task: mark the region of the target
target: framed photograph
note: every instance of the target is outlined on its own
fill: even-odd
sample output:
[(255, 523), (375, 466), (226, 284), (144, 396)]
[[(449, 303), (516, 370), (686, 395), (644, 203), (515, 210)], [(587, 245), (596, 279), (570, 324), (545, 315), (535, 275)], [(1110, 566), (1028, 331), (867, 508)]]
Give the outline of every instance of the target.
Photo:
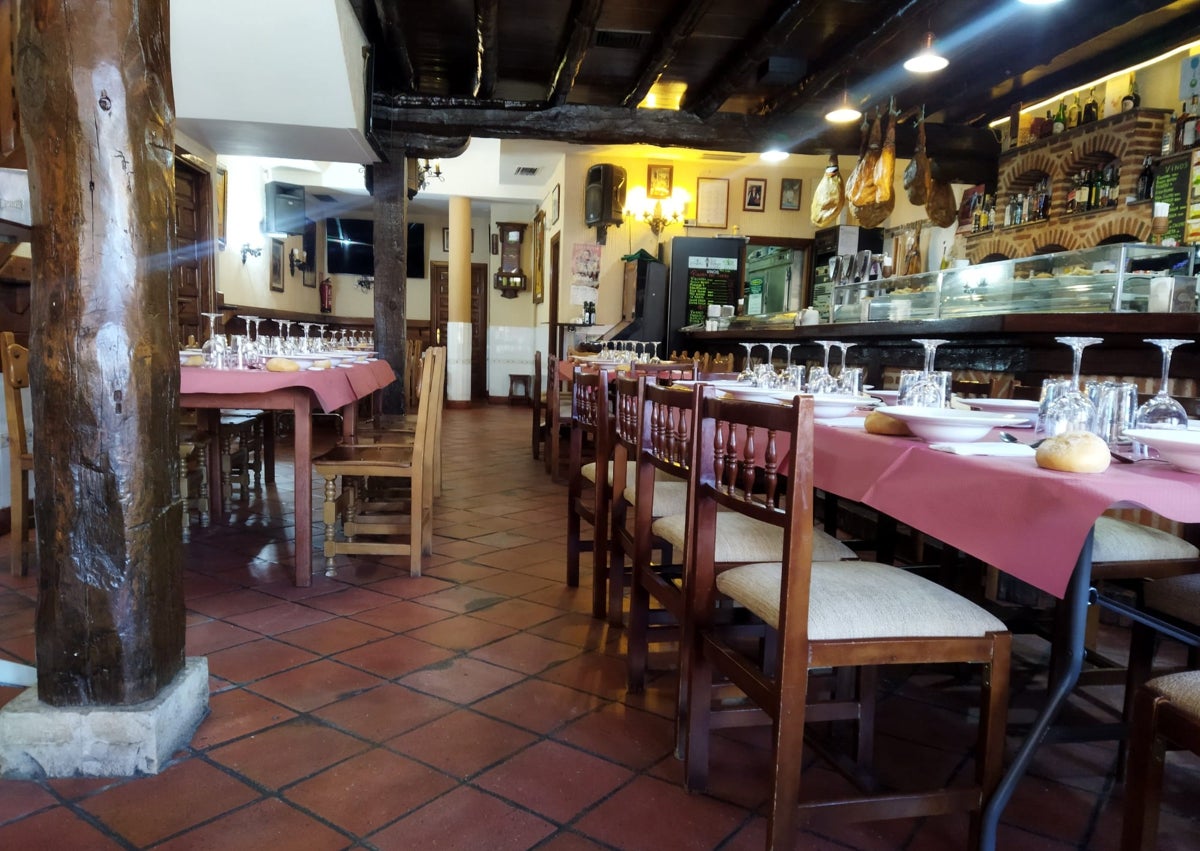
[(670, 198), (673, 188), (673, 166), (667, 165), (656, 165), (652, 164), (648, 166), (647, 183), (647, 197), (654, 199)]
[(802, 179), (782, 178), (781, 183), (780, 209), (792, 211), (799, 210), (802, 187)]
[(269, 286), (271, 291), (278, 292), (284, 292), (284, 240), (272, 239), (270, 250), (270, 269)]
[(534, 304), (541, 304), (544, 300), (544, 268), (545, 256), (544, 247), (546, 227), (546, 212), (540, 209), (533, 219), (532, 234), (532, 299)]
[(761, 212), (765, 210), (765, 201), (767, 181), (765, 179), (747, 178), (744, 182), (744, 196), (743, 211)]
[(218, 167), (215, 174), (214, 191), (216, 210), (216, 225), (218, 249), (223, 251), (226, 247), (226, 239), (227, 235), (226, 218), (228, 186), (228, 174), (226, 168)]
[(560, 184), (556, 184), (550, 195), (549, 214), (549, 225), (557, 224), (560, 217), (560, 211), (561, 193)]
[(728, 206), (729, 180), (724, 178), (708, 178), (702, 177), (697, 179), (696, 204), (696, 227), (725, 228), (728, 223)]
[(490, 235), (490, 251), (491, 255), (499, 255), (499, 235), (494, 233)]
[[(443, 238), (442, 249), (444, 253), (449, 253), (450, 249), (449, 234), (450, 229), (447, 227), (443, 229)], [(474, 242), (474, 230), (472, 227), (471, 232), (471, 253), (473, 254), (475, 249)]]

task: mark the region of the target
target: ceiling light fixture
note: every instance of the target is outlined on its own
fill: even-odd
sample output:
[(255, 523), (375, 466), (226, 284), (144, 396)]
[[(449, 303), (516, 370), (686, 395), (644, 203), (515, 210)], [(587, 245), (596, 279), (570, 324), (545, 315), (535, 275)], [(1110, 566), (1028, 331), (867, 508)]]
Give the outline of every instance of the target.
[(426, 189), (433, 179), (443, 183), (445, 179), (440, 166), (440, 160), (420, 159), (418, 163), (419, 188), (422, 190)]
[(934, 48), (934, 37), (932, 32), (927, 32), (922, 49), (904, 63), (903, 67), (910, 72), (923, 74), (937, 72), (947, 67), (949, 63), (947, 59), (937, 52)]
[(785, 151), (774, 149), (765, 151), (760, 154), (760, 159), (767, 162), (780, 162), (785, 160), (789, 157), (789, 153)]
[(847, 123), (855, 121), (862, 117), (862, 113), (851, 104), (848, 98), (848, 91), (844, 86), (843, 93), (843, 97), (839, 105), (826, 114), (825, 119), (832, 123)]
[(1022, 3), (1028, 5), (1042, 6), (1051, 5), (1061, 2), (1061, 0), (1018, 0)]

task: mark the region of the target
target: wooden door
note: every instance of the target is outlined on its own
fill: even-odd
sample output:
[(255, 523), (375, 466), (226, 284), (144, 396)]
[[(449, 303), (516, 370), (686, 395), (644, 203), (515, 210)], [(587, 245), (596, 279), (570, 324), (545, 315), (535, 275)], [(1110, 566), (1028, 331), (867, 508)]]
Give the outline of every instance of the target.
[(448, 264), (441, 262), (430, 262), (430, 271), (431, 292), (430, 299), (430, 322), (432, 338), (432, 345), (437, 346), (445, 345), (447, 331), (449, 290)]
[(488, 328), (488, 290), (487, 285), (488, 269), (486, 264), (471, 264), (471, 319), (472, 323), (471, 342), (471, 400), (488, 400), (488, 367), (487, 350)]
[(559, 269), (561, 252), (560, 245), (561, 231), (551, 236), (550, 249), (549, 282), (549, 316), (548, 349), (555, 357), (560, 359), (564, 357), (563, 347), (559, 341), (559, 325), (558, 320), (559, 310), (560, 286)]
[(210, 176), (177, 157), (175, 163), (175, 250), (172, 258), (176, 297), (180, 344), (186, 344), (190, 336), (202, 343), (208, 331), (200, 313), (214, 310), (210, 273), (212, 242), (209, 238), (210, 204)]

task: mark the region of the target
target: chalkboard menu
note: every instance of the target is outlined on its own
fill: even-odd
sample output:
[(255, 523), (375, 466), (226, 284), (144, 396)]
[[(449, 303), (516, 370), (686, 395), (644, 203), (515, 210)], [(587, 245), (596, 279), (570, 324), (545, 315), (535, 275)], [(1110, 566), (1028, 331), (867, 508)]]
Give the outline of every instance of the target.
[(1155, 203), (1165, 203), (1169, 205), (1168, 218), (1168, 229), (1162, 238), (1175, 240), (1177, 245), (1185, 242), (1185, 223), (1188, 202), (1191, 168), (1191, 155), (1184, 156), (1165, 159), (1159, 162), (1154, 181), (1153, 196)]
[(706, 318), (708, 304), (732, 304), (738, 283), (738, 259), (734, 257), (718, 257), (688, 256), (688, 269), (687, 325), (703, 324)]

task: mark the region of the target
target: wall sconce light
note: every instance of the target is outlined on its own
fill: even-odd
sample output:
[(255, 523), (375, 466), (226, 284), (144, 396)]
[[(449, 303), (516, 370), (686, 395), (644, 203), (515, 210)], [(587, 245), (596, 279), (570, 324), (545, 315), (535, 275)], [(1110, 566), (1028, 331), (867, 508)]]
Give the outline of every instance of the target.
[(307, 270), (307, 258), (304, 250), (297, 248), (292, 248), (289, 254), (289, 260), (290, 274), (293, 278), (298, 267), (302, 272)]
[(262, 248), (252, 248), (249, 243), (244, 243), (241, 249), (241, 260), (243, 265), (245, 265), (247, 260), (247, 256), (250, 255), (257, 257), (261, 256), (262, 252)]
[(653, 235), (658, 238), (667, 227), (682, 222), (689, 197), (684, 189), (675, 188), (669, 198), (649, 199), (645, 187), (632, 187), (627, 195), (625, 213), (629, 217), (641, 220), (648, 224)]
[(362, 276), (356, 282), (358, 287), (365, 292), (369, 292), (373, 286), (373, 276)]
[(419, 159), (418, 162), (418, 177), (420, 189), (425, 189), (435, 180), (443, 183), (445, 179), (440, 166), (440, 160)]

